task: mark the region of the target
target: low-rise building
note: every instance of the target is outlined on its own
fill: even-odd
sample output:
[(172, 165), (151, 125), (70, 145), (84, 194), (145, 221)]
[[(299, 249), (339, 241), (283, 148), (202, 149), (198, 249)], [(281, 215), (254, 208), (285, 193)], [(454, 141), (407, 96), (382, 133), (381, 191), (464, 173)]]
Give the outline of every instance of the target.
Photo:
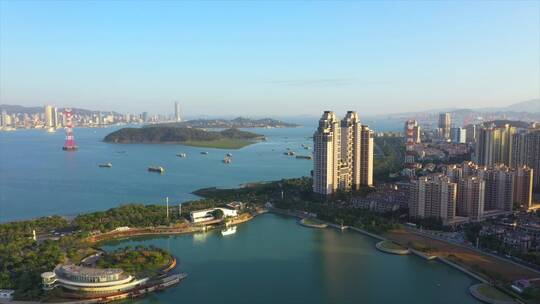
[(238, 212), (237, 209), (232, 208), (228, 207), (229, 208), (221, 207), (216, 207), (214, 208), (210, 208), (202, 210), (194, 211), (190, 212), (190, 218), (193, 223), (198, 223), (211, 221), (215, 219), (213, 212), (217, 210), (221, 210), (223, 213), (223, 217), (233, 217), (238, 216)]

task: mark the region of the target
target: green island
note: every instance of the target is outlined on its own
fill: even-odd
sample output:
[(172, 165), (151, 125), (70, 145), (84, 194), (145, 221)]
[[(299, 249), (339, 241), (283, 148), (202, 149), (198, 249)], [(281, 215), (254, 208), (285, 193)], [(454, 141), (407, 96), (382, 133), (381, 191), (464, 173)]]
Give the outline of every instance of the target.
[(209, 131), (197, 128), (170, 126), (152, 126), (154, 127), (132, 128), (123, 128), (113, 132), (104, 137), (104, 141), (108, 143), (117, 143), (126, 144), (133, 143), (156, 144), (179, 144), (200, 147), (227, 149), (238, 149), (265, 139), (263, 135), (232, 128), (219, 131)]

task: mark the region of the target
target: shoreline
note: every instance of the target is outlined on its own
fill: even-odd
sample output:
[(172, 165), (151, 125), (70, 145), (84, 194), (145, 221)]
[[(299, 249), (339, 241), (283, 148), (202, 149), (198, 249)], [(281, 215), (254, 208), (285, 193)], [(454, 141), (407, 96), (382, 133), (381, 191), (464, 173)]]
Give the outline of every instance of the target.
[[(200, 225), (202, 226), (175, 227), (157, 227), (137, 228), (133, 228), (127, 231), (114, 231), (87, 237), (86, 240), (92, 244), (98, 244), (103, 242), (119, 240), (127, 240), (133, 238), (149, 236), (159, 236), (172, 235), (187, 234), (214, 230), (215, 228), (208, 229), (206, 225)], [(17, 304), (42, 304), (49, 303), (72, 304), (106, 303), (115, 301), (115, 299), (108, 300), (104, 303), (102, 299), (87, 299), (75, 300), (66, 298), (66, 301), (51, 302), (33, 301), (19, 301), (15, 300), (5, 301), (0, 298), (0, 304), (8, 303)], [(264, 209), (260, 210), (257, 210), (255, 214), (251, 213), (243, 218), (234, 219), (227, 225), (239, 225), (251, 221), (259, 215), (267, 213), (269, 210)], [(176, 257), (174, 257), (174, 266), (176, 266)]]
[[(198, 226), (190, 226), (184, 227), (158, 227), (136, 228), (131, 228), (126, 231), (113, 231), (104, 233), (97, 235), (89, 236), (86, 240), (92, 243), (97, 244), (103, 242), (149, 236), (157, 236), (189, 234), (191, 233), (204, 232), (216, 229), (211, 226), (202, 225)], [(259, 215), (266, 213), (268, 211), (262, 210), (250, 215), (244, 218), (234, 219), (227, 224), (231, 225), (238, 225), (250, 221)], [(210, 229), (205, 227), (212, 227)]]
[[(127, 142), (121, 141), (117, 142), (107, 141), (103, 140), (103, 142), (107, 144), (120, 145), (179, 145), (188, 147), (201, 148), (215, 149), (226, 150), (228, 149), (233, 150), (238, 150), (251, 145), (259, 143), (265, 141), (262, 139), (257, 140), (242, 140), (242, 145), (226, 146), (226, 147), (215, 145), (211, 145), (214, 141), (187, 142), (175, 141), (161, 142), (151, 141), (131, 142)], [(210, 145), (204, 145), (208, 142)]]
[[(126, 231), (111, 231), (101, 234), (88, 236), (86, 240), (93, 244), (97, 244), (109, 241), (128, 239), (139, 237), (175, 235), (176, 234), (185, 234), (209, 231), (221, 228), (225, 221), (221, 221), (218, 226), (185, 224), (179, 227), (159, 227), (131, 228)], [(492, 285), (491, 281), (484, 278), (482, 274), (469, 269), (468, 265), (462, 265), (457, 261), (451, 260), (441, 256), (433, 255), (420, 251), (416, 250), (400, 243), (395, 240), (396, 236), (390, 238), (367, 231), (360, 228), (349, 226), (343, 226), (333, 223), (320, 220), (316, 220), (325, 226), (340, 230), (351, 230), (380, 241), (392, 241), (399, 245), (403, 246), (411, 253), (418, 256), (427, 261), (435, 259), (463, 273), (479, 282)], [(297, 218), (301, 220), (312, 218), (312, 214), (305, 212), (287, 210), (271, 207), (267, 208), (261, 208), (232, 220), (227, 223), (229, 225), (237, 225), (251, 221), (259, 215), (269, 213)], [(446, 242), (449, 246), (458, 247), (458, 245)], [(85, 303), (83, 302), (58, 302), (61, 303)], [(10, 303), (25, 303), (23, 302), (11, 301)], [(404, 230), (405, 233), (414, 234), (414, 233)], [(47, 303), (45, 302), (28, 302), (31, 303)], [(474, 252), (478, 255), (482, 255), (482, 253)], [(441, 239), (437, 241), (443, 242)]]

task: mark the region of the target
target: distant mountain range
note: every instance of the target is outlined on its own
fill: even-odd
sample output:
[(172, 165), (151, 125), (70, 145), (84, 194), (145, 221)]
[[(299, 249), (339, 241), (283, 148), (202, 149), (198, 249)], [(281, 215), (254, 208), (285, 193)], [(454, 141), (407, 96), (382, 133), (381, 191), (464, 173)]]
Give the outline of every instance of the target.
[(540, 99), (534, 99), (530, 100), (517, 103), (504, 107), (492, 107), (477, 109), (472, 109), (476, 111), (489, 112), (523, 112), (536, 113), (540, 113)]
[(275, 128), (298, 127), (299, 125), (278, 120), (269, 118), (257, 119), (253, 119), (241, 117), (237, 117), (237, 118), (229, 120), (225, 119), (199, 119), (184, 121), (182, 122), (166, 123), (151, 125), (146, 126), (149, 127), (160, 126), (175, 127), (207, 128), (264, 128), (268, 127)]
[(421, 111), (409, 112), (392, 113), (385, 116), (394, 116), (419, 115), (434, 114), (444, 112), (459, 113), (463, 114), (476, 112), (477, 113), (488, 113), (509, 112), (520, 113), (524, 112), (532, 114), (540, 113), (540, 99), (534, 99), (525, 101), (512, 104), (508, 106), (502, 107), (471, 108), (444, 108), (425, 110)]
[(456, 108), (436, 109), (414, 112), (397, 113), (372, 116), (376, 119), (384, 119), (393, 121), (397, 120), (402, 121), (409, 119), (415, 119), (423, 124), (432, 125), (437, 123), (438, 119), (438, 114), (442, 112), (447, 112), (451, 113), (452, 119), (452, 123), (457, 126), (472, 123), (499, 120), (509, 120), (530, 122), (535, 121), (540, 121), (540, 99), (534, 99), (513, 104), (508, 106), (501, 107), (474, 108), (470, 109)]
[[(9, 114), (19, 113), (32, 115), (38, 113), (44, 113), (44, 107), (27, 107), (18, 105), (14, 105), (0, 104), (0, 111), (5, 111)], [(99, 111), (77, 108), (71, 108), (73, 114), (84, 115), (91, 115), (99, 113), (99, 112), (104, 113), (112, 113), (115, 115), (121, 115), (120, 113), (112, 111)], [(66, 108), (58, 107), (61, 112)]]

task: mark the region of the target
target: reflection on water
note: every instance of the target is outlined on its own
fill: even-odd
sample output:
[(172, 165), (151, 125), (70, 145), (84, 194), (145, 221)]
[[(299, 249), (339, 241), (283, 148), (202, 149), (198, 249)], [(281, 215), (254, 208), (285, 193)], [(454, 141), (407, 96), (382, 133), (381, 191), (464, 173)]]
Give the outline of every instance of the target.
[(193, 234), (193, 243), (201, 243), (205, 242), (209, 233), (210, 232), (198, 232)]

